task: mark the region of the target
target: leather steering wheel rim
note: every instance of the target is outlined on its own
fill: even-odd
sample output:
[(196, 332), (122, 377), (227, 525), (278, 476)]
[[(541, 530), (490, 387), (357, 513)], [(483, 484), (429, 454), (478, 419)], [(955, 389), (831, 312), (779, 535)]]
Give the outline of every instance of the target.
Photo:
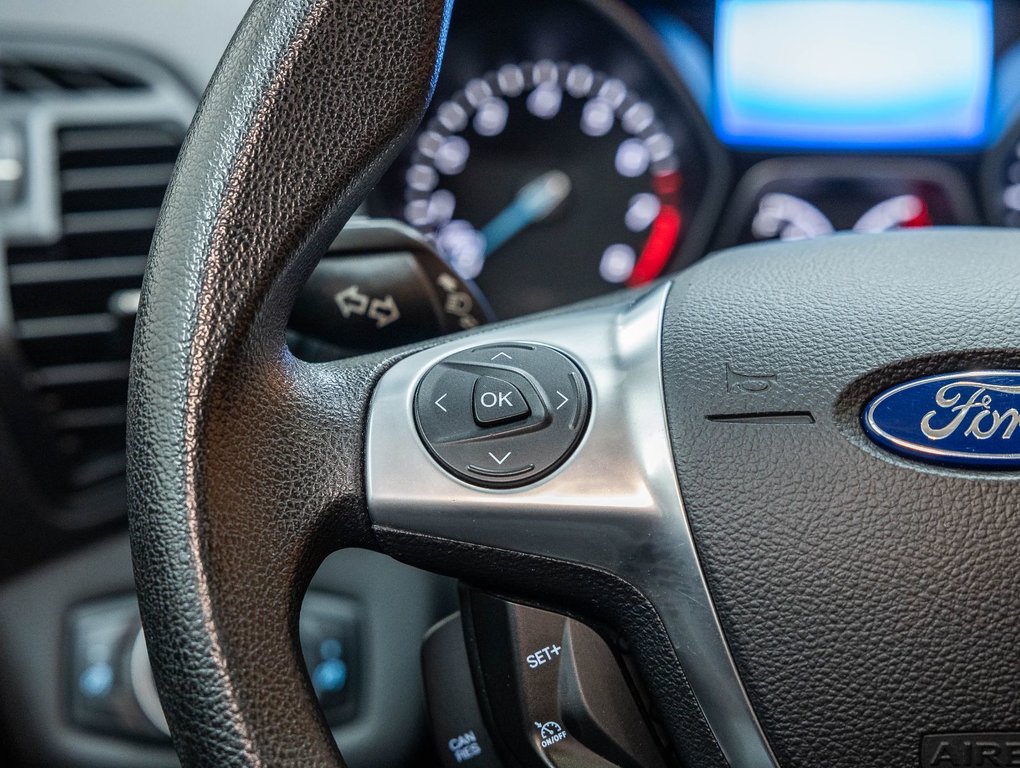
[[(321, 254), (417, 125), (434, 87), (451, 7), (446, 0), (264, 0), (253, 5), (226, 52), (197, 113), (166, 199), (148, 265), (136, 331), (129, 399), (130, 529), (141, 608), (151, 658), (176, 749), (185, 765), (343, 765), (312, 691), (297, 643), (297, 617), (304, 588), (324, 556), (340, 546), (373, 546), (364, 500), (361, 439), (366, 400), (383, 361), (369, 358), (338, 372), (296, 364), (285, 348), (285, 325), (294, 297)], [(318, 467), (303, 478), (300, 466)]]

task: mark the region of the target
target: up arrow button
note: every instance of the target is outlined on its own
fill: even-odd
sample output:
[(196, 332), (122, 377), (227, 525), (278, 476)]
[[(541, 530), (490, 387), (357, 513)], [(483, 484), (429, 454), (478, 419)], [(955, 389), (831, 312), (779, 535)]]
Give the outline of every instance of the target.
[(511, 383), (495, 377), (485, 376), (477, 378), (473, 388), (473, 412), (476, 423), (480, 426), (489, 426), (522, 419), (530, 415), (531, 411), (521, 391)]

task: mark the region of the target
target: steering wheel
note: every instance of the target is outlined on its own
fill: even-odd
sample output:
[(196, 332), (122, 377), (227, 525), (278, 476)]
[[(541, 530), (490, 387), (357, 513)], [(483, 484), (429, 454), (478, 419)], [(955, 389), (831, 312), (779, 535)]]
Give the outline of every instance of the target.
[[(343, 765), (302, 663), (296, 627), (302, 596), (318, 564), (336, 548), (361, 547), (607, 628), (623, 643), (682, 764), (693, 768), (866, 767), (949, 764), (965, 739), (938, 734), (1020, 731), (1020, 484), (1017, 472), (934, 464), (869, 440), (860, 418), (872, 396), (917, 377), (962, 370), (1020, 368), (1020, 234), (976, 230), (847, 237), (740, 249), (719, 255), (650, 288), (412, 348), (328, 364), (305, 364), (288, 353), (284, 331), (293, 300), (318, 258), (419, 122), (435, 82), (451, 7), (442, 0), (258, 0), (227, 51), (197, 114), (166, 200), (145, 279), (132, 364), (129, 429), (130, 530), (142, 614), (156, 681), (184, 765)], [(456, 381), (444, 403), (434, 378), (451, 372), (478, 378), (486, 371), (530, 399), (530, 420), (515, 431), (450, 445), (432, 439), (433, 417), (468, 407), (473, 394)], [(497, 358), (553, 355), (563, 378)], [(1005, 759), (1008, 740), (974, 737), (970, 753)]]

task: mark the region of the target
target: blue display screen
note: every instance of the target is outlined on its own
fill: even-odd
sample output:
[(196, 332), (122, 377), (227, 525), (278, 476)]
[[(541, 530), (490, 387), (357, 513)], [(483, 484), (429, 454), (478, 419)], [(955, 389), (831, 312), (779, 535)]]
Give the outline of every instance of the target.
[(714, 106), (716, 131), (725, 142), (735, 146), (851, 149), (964, 148), (980, 145), (986, 137), (994, 51), (992, 0), (718, 0), (715, 42), (716, 97)]

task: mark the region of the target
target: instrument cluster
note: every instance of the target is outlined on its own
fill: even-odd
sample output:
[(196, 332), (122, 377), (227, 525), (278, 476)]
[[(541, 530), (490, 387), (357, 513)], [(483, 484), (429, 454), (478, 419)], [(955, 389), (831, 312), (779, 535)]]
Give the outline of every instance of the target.
[(713, 249), (760, 241), (969, 224), (1020, 226), (1020, 122), (1010, 127), (1020, 101), (1020, 1), (920, 2), (905, 0), (848, 3), (831, 0), (708, 0), (689, 4), (662, 0), (524, 0), (511, 4), (463, 0), (456, 4), (436, 94), (422, 126), (369, 201), (369, 214), (399, 218), (428, 238), (453, 270), (476, 285), (500, 319), (543, 310), (629, 286), (639, 286), (693, 262)]
[(498, 317), (511, 317), (595, 296), (623, 286), (640, 286), (703, 253), (725, 192), (726, 160), (703, 115), (649, 23), (632, 8), (617, 2), (550, 2), (528, 0), (505, 5), (467, 0), (456, 5), (439, 85), (421, 130), (380, 186), (372, 213), (398, 217), (431, 238), (460, 277), (476, 281)]

